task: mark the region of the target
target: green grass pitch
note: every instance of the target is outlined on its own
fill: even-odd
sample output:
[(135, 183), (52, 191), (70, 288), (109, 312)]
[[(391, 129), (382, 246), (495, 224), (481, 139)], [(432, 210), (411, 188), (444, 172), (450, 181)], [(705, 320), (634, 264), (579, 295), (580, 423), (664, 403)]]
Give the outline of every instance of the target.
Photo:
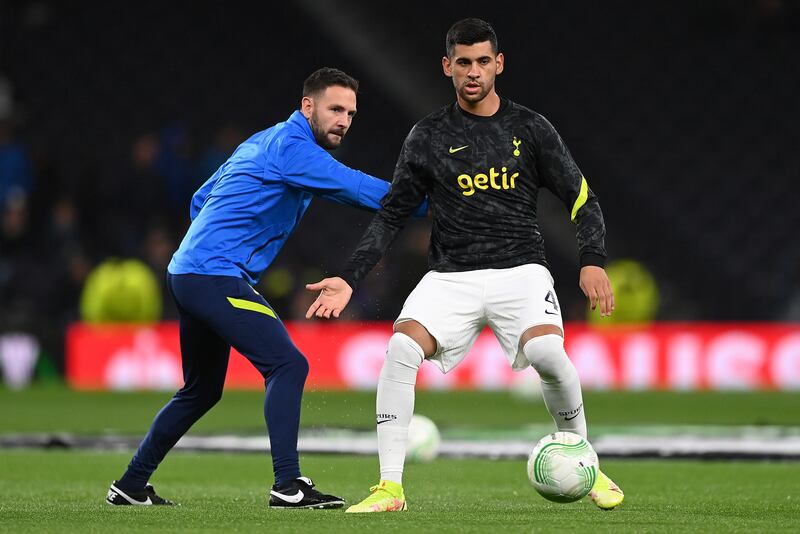
[[(654, 424), (685, 425), (769, 425), (800, 426), (800, 393), (763, 392), (757, 393), (725, 392), (602, 392), (586, 391), (584, 398), (589, 426), (596, 425), (628, 426)], [(19, 432), (67, 432), (79, 434), (115, 433), (133, 435), (143, 435), (156, 413), (171, 398), (172, 392), (120, 393), (98, 392), (75, 392), (61, 387), (37, 388), (16, 392), (0, 389), (0, 433)], [(420, 391), (417, 395), (415, 411), (432, 418), (441, 428), (486, 430), (516, 429), (529, 424), (553, 424), (542, 402), (519, 398), (504, 392), (468, 391)], [(301, 423), (303, 427), (339, 427), (374, 429), (375, 392), (365, 391), (309, 391), (304, 396)], [(193, 434), (230, 433), (257, 435), (264, 433), (263, 410), (263, 393), (248, 391), (225, 391), (222, 400), (192, 428)]]
[[(797, 532), (800, 516), (800, 462), (629, 460), (600, 460), (604, 470), (624, 488), (627, 498), (619, 509), (603, 513), (587, 500), (571, 504), (553, 504), (538, 496), (527, 481), (524, 461), (438, 459), (430, 464), (408, 464), (405, 487), (411, 509), (407, 513), (350, 516), (339, 511), (280, 511), (268, 509), (266, 493), (273, 480), (267, 454), (191, 453), (176, 451), (169, 455), (152, 480), (162, 495), (182, 503), (180, 507), (110, 507), (103, 503), (108, 484), (123, 472), (132, 451), (0, 449), (0, 532), (410, 532), (780, 532)], [(751, 393), (585, 392), (589, 425), (636, 429), (648, 425), (751, 425), (800, 426), (800, 393)], [(0, 434), (64, 432), (89, 435), (116, 434), (142, 436), (158, 409), (169, 399), (171, 393), (77, 393), (64, 388), (33, 388), (19, 393), (0, 389)], [(512, 430), (550, 422), (544, 405), (499, 392), (419, 392), (416, 410), (433, 418), (446, 434)], [(351, 503), (364, 497), (377, 478), (377, 457), (305, 455), (301, 459), (304, 473), (314, 478), (322, 490), (344, 496)], [(374, 428), (374, 392), (309, 392), (304, 399), (302, 427)], [(221, 402), (190, 431), (193, 435), (227, 433), (258, 435), (264, 434), (261, 393), (228, 391)]]
[[(348, 515), (339, 510), (270, 510), (266, 505), (266, 492), (270, 474), (268, 458), (258, 454), (172, 454), (164, 461), (153, 481), (160, 493), (181, 503), (181, 507), (110, 507), (103, 502), (107, 486), (129, 459), (128, 453), (5, 450), (0, 453), (3, 474), (0, 483), (0, 532), (15, 532), (477, 532), (761, 532), (796, 531), (800, 501), (797, 481), (800, 467), (792, 463), (652, 461), (608, 461), (603, 467), (626, 488), (626, 500), (619, 509), (604, 513), (586, 499), (572, 504), (553, 504), (538, 496), (527, 481), (523, 461), (455, 460), (440, 459), (426, 465), (408, 465), (405, 485), (410, 508), (408, 513)], [(305, 456), (302, 468), (326, 491), (337, 492), (351, 502), (363, 497), (376, 476), (376, 459), (367, 457), (335, 456)]]

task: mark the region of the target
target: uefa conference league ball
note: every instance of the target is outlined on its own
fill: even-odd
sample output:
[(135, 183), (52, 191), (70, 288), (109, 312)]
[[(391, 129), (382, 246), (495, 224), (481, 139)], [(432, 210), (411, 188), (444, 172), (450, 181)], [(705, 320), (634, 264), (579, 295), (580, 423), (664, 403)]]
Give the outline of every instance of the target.
[(432, 420), (422, 415), (413, 415), (409, 424), (408, 433), (407, 460), (414, 462), (428, 462), (434, 459), (438, 455), (441, 438), (439, 430)]
[(586, 496), (594, 485), (599, 469), (599, 461), (596, 453), (587, 440), (576, 434), (568, 432), (556, 432), (542, 438), (536, 445), (530, 455), (527, 464), (528, 478), (538, 493), (550, 501), (561, 503), (574, 502)]

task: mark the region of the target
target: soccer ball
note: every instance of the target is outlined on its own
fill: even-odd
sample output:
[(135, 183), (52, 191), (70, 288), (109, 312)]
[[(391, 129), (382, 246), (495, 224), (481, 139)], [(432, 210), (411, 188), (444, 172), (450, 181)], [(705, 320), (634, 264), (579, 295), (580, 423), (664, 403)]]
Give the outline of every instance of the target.
[(561, 503), (574, 502), (586, 496), (594, 485), (599, 469), (599, 461), (596, 453), (588, 441), (576, 434), (568, 432), (556, 432), (542, 438), (536, 445), (530, 455), (527, 464), (528, 478), (538, 493), (548, 500)]
[(510, 385), (509, 390), (512, 396), (522, 401), (531, 402), (542, 402), (543, 400), (540, 376), (530, 367), (524, 371), (516, 374)]
[(426, 417), (421, 415), (413, 415), (410, 422), (408, 430), (408, 437), (407, 458), (409, 461), (428, 462), (434, 459), (438, 454), (441, 438), (438, 428), (433, 421)]

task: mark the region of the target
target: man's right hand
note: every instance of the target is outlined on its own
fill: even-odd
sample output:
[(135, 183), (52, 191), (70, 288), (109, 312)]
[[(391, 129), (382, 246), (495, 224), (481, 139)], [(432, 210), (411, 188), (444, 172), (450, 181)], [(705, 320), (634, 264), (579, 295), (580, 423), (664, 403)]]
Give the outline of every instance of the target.
[(319, 296), (309, 308), (305, 316), (308, 320), (314, 316), (321, 318), (338, 318), (348, 303), (353, 292), (352, 288), (341, 277), (332, 277), (313, 284), (307, 284), (306, 289), (313, 291), (320, 291)]

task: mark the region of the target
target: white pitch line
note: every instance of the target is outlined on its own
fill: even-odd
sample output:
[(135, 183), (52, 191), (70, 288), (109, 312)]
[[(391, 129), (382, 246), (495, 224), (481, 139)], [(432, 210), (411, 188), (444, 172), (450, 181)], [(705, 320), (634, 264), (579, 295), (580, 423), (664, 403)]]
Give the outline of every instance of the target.
[[(728, 456), (761, 458), (766, 457), (794, 459), (800, 459), (800, 437), (792, 437), (761, 439), (753, 437), (694, 437), (685, 435), (672, 437), (650, 437), (626, 435), (608, 435), (593, 441), (593, 445), (600, 456), (631, 457), (689, 457)], [(443, 440), (438, 454), (448, 457), (515, 458), (526, 458), (535, 443), (523, 440)], [(321, 435), (300, 437), (297, 448), (304, 453), (377, 454), (377, 441), (374, 435), (353, 434), (349, 436), (327, 436)], [(175, 447), (181, 449), (196, 450), (269, 452), (269, 440), (263, 437), (248, 437), (226, 436), (204, 437), (184, 436)]]
[[(752, 432), (726, 436), (712, 435), (703, 436), (680, 432), (673, 435), (604, 434), (591, 442), (601, 457), (678, 458), (722, 458), (783, 459), (800, 460), (800, 436), (795, 432), (780, 436), (769, 433), (762, 435)], [(137, 447), (140, 438), (132, 436), (78, 436), (66, 434), (17, 434), (13, 435), (0, 435), (0, 448), (78, 448), (100, 450), (129, 450)], [(304, 433), (299, 437), (298, 448), (302, 453), (327, 453), (373, 455), (377, 454), (377, 439), (373, 432), (333, 430)], [(446, 439), (442, 441), (439, 454), (446, 457), (527, 458), (537, 439)], [(254, 452), (269, 453), (269, 440), (263, 436), (250, 437), (223, 435), (219, 436), (184, 436), (176, 445), (177, 449), (199, 451)]]

